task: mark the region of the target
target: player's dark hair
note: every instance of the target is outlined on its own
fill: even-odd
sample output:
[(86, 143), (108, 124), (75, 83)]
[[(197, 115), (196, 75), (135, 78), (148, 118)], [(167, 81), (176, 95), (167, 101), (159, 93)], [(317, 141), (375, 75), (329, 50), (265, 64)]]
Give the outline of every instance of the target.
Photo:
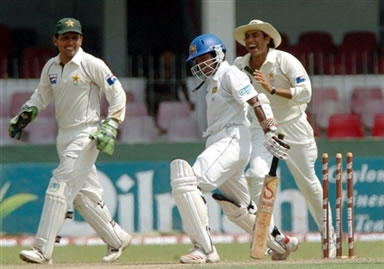
[[(270, 41), (268, 45), (269, 48), (275, 48), (276, 47), (273, 39), (270, 37)], [(266, 33), (262, 32), (264, 37), (268, 36)]]

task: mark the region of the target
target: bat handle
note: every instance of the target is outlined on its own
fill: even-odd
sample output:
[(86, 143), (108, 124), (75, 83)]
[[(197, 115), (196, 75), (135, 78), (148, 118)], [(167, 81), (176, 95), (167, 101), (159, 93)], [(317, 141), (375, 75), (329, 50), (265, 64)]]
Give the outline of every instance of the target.
[[(272, 160), (272, 161), (269, 173), (270, 176), (275, 177), (276, 175), (279, 159), (278, 158), (274, 156)], [(280, 133), (279, 132), (278, 137), (279, 139), (283, 140), (284, 138), (284, 134)]]

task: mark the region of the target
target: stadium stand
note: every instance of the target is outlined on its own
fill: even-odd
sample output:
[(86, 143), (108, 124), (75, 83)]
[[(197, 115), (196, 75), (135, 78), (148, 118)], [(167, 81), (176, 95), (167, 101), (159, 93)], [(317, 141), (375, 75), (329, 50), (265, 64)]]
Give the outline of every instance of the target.
[(371, 135), (374, 137), (380, 137), (384, 138), (384, 113), (382, 114), (376, 114), (374, 120), (372, 131)]
[(172, 121), (177, 118), (182, 117), (190, 117), (192, 112), (188, 103), (187, 102), (171, 101), (164, 101), (159, 104), (159, 109), (157, 117), (157, 121), (159, 125), (160, 126), (165, 129), (169, 129), (170, 126)]
[(157, 129), (154, 122), (152, 117), (147, 115), (148, 116), (137, 116), (127, 117), (124, 121), (119, 127), (119, 138), (118, 136), (119, 141), (127, 143), (134, 143), (147, 142), (147, 143), (155, 141), (157, 138)]
[(171, 141), (191, 141), (198, 140), (201, 136), (198, 135), (198, 127), (195, 119), (191, 116), (189, 117), (180, 117), (176, 118), (171, 121), (170, 126), (168, 130), (168, 139)]
[(377, 54), (378, 46), (376, 35), (372, 32), (364, 31), (359, 32), (349, 32), (345, 33), (342, 43), (338, 47), (334, 59), (331, 58), (327, 60), (325, 67), (325, 74), (368, 74), (374, 72), (374, 58)]
[(8, 57), (5, 51), (4, 51), (0, 49), (0, 79), (5, 78), (7, 78), (9, 76), (8, 65)]
[(354, 138), (356, 139), (364, 137), (364, 134), (361, 121), (358, 115), (350, 114), (335, 114), (329, 117), (329, 122), (327, 132), (327, 139), (335, 139)]
[(361, 116), (361, 120), (365, 128), (369, 129), (370, 131), (373, 127), (374, 119), (376, 114), (384, 113), (384, 99), (375, 99), (371, 100), (365, 100), (362, 105)]
[(310, 74), (324, 74), (324, 65), (328, 60), (335, 52), (335, 46), (331, 35), (329, 32), (317, 31), (313, 31), (309, 32), (304, 32), (300, 34), (298, 42), (295, 47), (296, 55)]
[(44, 47), (30, 47), (23, 49), (21, 61), (20, 66), (20, 78), (39, 78), (42, 69), (45, 64), (48, 60), (56, 55), (54, 50), (52, 48)]
[(362, 107), (363, 103), (372, 100), (383, 99), (383, 95), (382, 90), (379, 85), (378, 87), (355, 87), (352, 89), (351, 100), (351, 111), (356, 114), (361, 115), (362, 111)]
[(146, 116), (148, 115), (148, 111), (147, 107), (145, 103), (141, 103), (131, 102), (132, 103), (127, 103), (126, 108), (126, 117), (133, 116)]
[(278, 49), (281, 50), (294, 54), (294, 46), (291, 45), (288, 35), (282, 32), (280, 32), (281, 37), (282, 41)]
[(55, 118), (39, 117), (35, 117), (37, 118), (33, 121), (26, 127), (24, 132), (28, 133), (28, 136), (27, 141), (33, 144), (54, 144), (56, 139), (57, 131), (57, 127)]
[(0, 47), (0, 51), (3, 51), (8, 58), (11, 54), (13, 45), (12, 42), (12, 33), (11, 28), (6, 25), (2, 24), (0, 24), (0, 34), (1, 38)]

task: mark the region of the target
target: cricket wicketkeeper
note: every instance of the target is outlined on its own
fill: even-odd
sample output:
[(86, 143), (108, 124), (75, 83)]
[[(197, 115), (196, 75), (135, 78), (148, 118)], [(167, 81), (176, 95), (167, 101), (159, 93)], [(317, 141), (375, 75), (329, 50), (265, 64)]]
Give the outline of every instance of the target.
[[(45, 65), (42, 71), (39, 85), (31, 97), (23, 106), (18, 114), (9, 122), (9, 135), (16, 139), (20, 139), (23, 130), (53, 99), (58, 127), (57, 148), (60, 161), (59, 165), (54, 171), (47, 190), (38, 230), (31, 250), (24, 250), (20, 252), (20, 258), (26, 262), (35, 263), (51, 263), (56, 236), (62, 226), (72, 204), (81, 215), (94, 229), (108, 247), (106, 256), (101, 261), (106, 262), (112, 262), (119, 258), (132, 239), (131, 235), (126, 232), (113, 220), (109, 211), (102, 198), (103, 190), (98, 178), (95, 163), (99, 150), (108, 155), (113, 154), (118, 125), (124, 120), (125, 114), (126, 95), (119, 81), (103, 61), (83, 51), (81, 47), (83, 38), (80, 22), (73, 18), (63, 18), (57, 22), (53, 38), (54, 45), (59, 49), (59, 55), (49, 60)], [(108, 117), (99, 126), (100, 116), (100, 93), (104, 93), (109, 103)]]

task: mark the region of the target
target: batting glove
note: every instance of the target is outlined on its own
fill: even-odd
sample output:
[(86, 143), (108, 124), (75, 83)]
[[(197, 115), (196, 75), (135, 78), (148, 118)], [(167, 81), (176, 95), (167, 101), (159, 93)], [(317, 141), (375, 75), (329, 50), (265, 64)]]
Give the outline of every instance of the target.
[(23, 130), (31, 121), (35, 119), (38, 113), (38, 111), (37, 107), (33, 106), (23, 106), (19, 113), (14, 117), (10, 120), (9, 125), (8, 131), (10, 137), (19, 140), (21, 136)]
[(103, 121), (100, 129), (94, 133), (89, 135), (89, 138), (95, 141), (97, 149), (107, 155), (110, 156), (112, 155), (114, 151), (115, 141), (117, 134), (118, 123), (115, 119), (110, 118)]
[(270, 131), (266, 133), (265, 134), (265, 138), (264, 145), (269, 152), (274, 156), (281, 160), (286, 160), (287, 158), (290, 147), (286, 142), (279, 138), (278, 137), (275, 132), (271, 131)]

